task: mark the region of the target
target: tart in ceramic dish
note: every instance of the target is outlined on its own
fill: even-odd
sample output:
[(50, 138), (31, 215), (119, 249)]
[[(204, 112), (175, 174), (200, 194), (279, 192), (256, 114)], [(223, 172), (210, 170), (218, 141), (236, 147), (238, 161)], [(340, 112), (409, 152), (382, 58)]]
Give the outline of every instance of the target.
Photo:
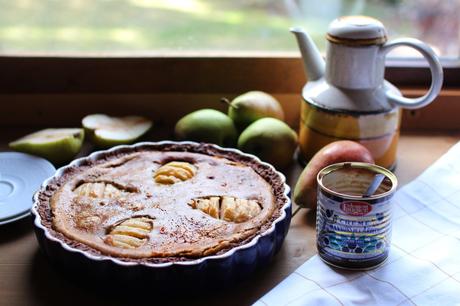
[[(291, 206), (288, 196), (289, 188), (285, 183), (285, 178), (270, 165), (262, 162), (257, 157), (232, 149), (225, 149), (214, 145), (189, 142), (141, 143), (130, 146), (119, 146), (106, 151), (95, 152), (86, 158), (76, 160), (69, 165), (58, 170), (53, 178), (47, 179), (34, 197), (33, 211), (38, 240), (47, 255), (58, 260), (68, 256), (90, 263), (103, 262), (110, 265), (153, 267), (188, 267), (206, 264), (206, 260), (213, 260), (214, 272), (220, 261), (227, 263), (224, 270), (228, 270), (229, 259), (242, 263), (250, 261), (255, 268), (260, 262), (267, 262), (280, 247), (289, 226)], [(250, 253), (251, 259), (245, 257), (244, 253)]]

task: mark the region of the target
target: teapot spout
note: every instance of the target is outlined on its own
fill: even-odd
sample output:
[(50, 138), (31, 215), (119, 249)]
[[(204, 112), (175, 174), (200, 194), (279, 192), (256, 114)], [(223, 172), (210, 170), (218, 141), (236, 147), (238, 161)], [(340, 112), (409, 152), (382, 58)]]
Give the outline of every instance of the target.
[(305, 70), (309, 80), (317, 80), (323, 77), (325, 73), (325, 63), (319, 51), (309, 35), (301, 28), (295, 27), (290, 29), (290, 30), (296, 37), (303, 61)]

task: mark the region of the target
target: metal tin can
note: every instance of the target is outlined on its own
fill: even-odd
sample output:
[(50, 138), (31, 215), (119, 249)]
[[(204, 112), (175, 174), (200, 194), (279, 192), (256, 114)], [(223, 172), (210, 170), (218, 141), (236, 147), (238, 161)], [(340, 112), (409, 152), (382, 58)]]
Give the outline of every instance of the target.
[[(331, 165), (321, 170), (317, 175), (318, 187), (317, 214), (316, 227), (318, 253), (323, 261), (331, 265), (342, 268), (351, 269), (369, 269), (377, 266), (384, 262), (388, 256), (391, 241), (392, 213), (391, 199), (397, 187), (397, 178), (391, 171), (379, 166), (365, 163), (353, 162), (345, 162)], [(363, 196), (377, 173), (386, 176), (375, 193), (370, 196)]]

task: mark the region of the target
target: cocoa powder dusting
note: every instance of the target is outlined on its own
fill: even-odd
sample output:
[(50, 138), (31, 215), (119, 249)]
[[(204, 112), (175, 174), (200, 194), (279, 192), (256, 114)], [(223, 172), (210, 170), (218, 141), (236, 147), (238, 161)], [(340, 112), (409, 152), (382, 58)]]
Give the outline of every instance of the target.
[[(194, 145), (188, 144), (152, 144), (136, 148), (124, 148), (115, 152), (108, 152), (104, 154), (98, 159), (94, 161), (86, 161), (79, 167), (74, 166), (66, 169), (60, 178), (51, 180), (45, 188), (40, 190), (38, 196), (39, 202), (37, 211), (41, 219), (41, 222), (53, 236), (69, 245), (94, 255), (105, 256), (109, 256), (97, 250), (77, 241), (68, 238), (58, 231), (54, 230), (52, 223), (53, 216), (50, 206), (50, 200), (53, 195), (69, 178), (90, 168), (116, 158), (135, 152), (154, 151), (199, 153), (211, 156), (221, 157), (250, 167), (267, 182), (271, 185), (275, 200), (275, 204), (276, 208), (272, 215), (270, 220), (259, 227), (253, 234), (242, 240), (231, 243), (227, 246), (213, 254), (222, 254), (235, 247), (247, 243), (257, 235), (267, 230), (272, 225), (273, 221), (279, 217), (282, 208), (285, 204), (284, 189), (285, 188), (283, 182), (275, 170), (258, 162), (253, 158), (222, 150), (207, 144)], [(184, 261), (196, 259), (194, 257), (179, 256), (175, 257), (130, 258), (118, 257), (116, 258), (126, 261), (144, 263), (158, 263)], [(178, 226), (176, 232), (172, 233), (166, 231), (164, 227), (159, 228), (159, 233), (163, 235), (170, 235), (175, 239), (188, 239), (193, 241), (194, 237), (188, 228)], [(212, 237), (215, 231), (219, 231), (219, 227), (205, 233), (199, 230), (199, 226), (200, 222), (193, 220), (188, 220), (190, 225), (200, 234)], [(119, 164), (113, 164), (113, 166), (118, 168)]]

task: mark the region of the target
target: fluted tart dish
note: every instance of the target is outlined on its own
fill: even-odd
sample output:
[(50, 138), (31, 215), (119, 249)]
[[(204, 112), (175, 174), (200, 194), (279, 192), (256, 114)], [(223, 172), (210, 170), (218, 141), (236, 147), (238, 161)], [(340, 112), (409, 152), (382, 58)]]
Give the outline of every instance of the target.
[(256, 157), (234, 149), (225, 149), (215, 145), (201, 143), (164, 141), (155, 143), (141, 143), (130, 146), (120, 146), (104, 151), (96, 152), (85, 158), (77, 159), (69, 165), (59, 169), (54, 176), (45, 181), (34, 197), (33, 213), (37, 237), (43, 250), (49, 258), (67, 269), (82, 271), (104, 271), (104, 275), (121, 279), (131, 279), (134, 275), (151, 278), (164, 284), (167, 279), (171, 281), (201, 280), (206, 282), (225, 279), (230, 280), (243, 277), (259, 266), (266, 264), (280, 247), (289, 227), (291, 207), (284, 176), (267, 163), (263, 163)]

